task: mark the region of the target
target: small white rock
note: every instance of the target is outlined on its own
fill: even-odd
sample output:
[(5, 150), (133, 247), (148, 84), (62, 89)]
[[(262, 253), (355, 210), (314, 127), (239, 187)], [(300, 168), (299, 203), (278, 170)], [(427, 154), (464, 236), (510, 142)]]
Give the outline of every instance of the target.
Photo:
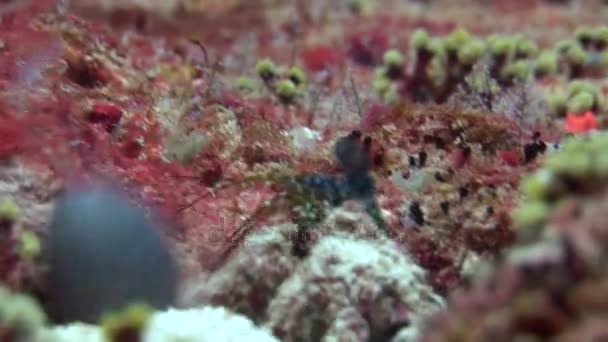
[[(171, 309), (153, 314), (143, 333), (142, 342), (165, 342), (169, 341), (192, 342), (246, 342), (250, 341), (269, 342), (280, 342), (272, 334), (254, 325), (254, 323), (246, 317), (229, 311), (222, 307), (205, 307), (193, 309)], [(74, 323), (63, 326), (56, 326), (49, 330), (42, 340), (37, 342), (105, 342), (101, 328), (97, 326)]]
[(292, 139), (293, 145), (295, 149), (302, 151), (308, 151), (312, 149), (320, 139), (320, 132), (316, 131), (304, 126), (300, 126), (292, 129), (289, 134)]

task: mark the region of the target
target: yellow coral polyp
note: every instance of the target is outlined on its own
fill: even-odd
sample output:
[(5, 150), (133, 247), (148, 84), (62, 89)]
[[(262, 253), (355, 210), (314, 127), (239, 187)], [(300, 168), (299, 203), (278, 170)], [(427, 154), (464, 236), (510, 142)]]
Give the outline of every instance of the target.
[(513, 218), (514, 224), (518, 227), (531, 227), (539, 225), (543, 222), (550, 212), (550, 207), (545, 203), (541, 201), (534, 201), (521, 204), (518, 208), (516, 208), (513, 214)]
[(240, 77), (236, 80), (235, 84), (236, 88), (242, 91), (247, 92), (252, 92), (256, 90), (255, 82), (251, 79), (247, 77)]
[(514, 62), (510, 64), (505, 68), (503, 77), (508, 79), (525, 80), (529, 74), (530, 69), (529, 65), (527, 61), (519, 60), (521, 61)]
[(378, 77), (374, 79), (373, 83), (373, 87), (375, 91), (378, 95), (383, 96), (391, 87), (391, 83), (389, 79), (385, 77)]
[(259, 61), (257, 63), (255, 67), (257, 74), (264, 79), (272, 78), (276, 76), (278, 72), (278, 69), (274, 63), (271, 59), (266, 58)]
[(20, 216), (20, 209), (13, 200), (5, 199), (0, 204), (0, 221), (8, 222), (12, 223), (18, 220)]
[(587, 92), (580, 92), (570, 99), (567, 106), (567, 109), (569, 113), (581, 114), (589, 110), (593, 107), (594, 103), (594, 99), (593, 95)]
[(534, 174), (524, 179), (521, 184), (520, 187), (521, 192), (530, 200), (540, 200), (544, 198), (546, 194), (554, 179), (554, 173), (546, 169), (541, 169)]
[(458, 52), (458, 59), (461, 64), (469, 65), (474, 63), (484, 54), (485, 50), (485, 45), (483, 41), (479, 40), (472, 40), (466, 44), (461, 47)]
[(594, 38), (595, 34), (594, 29), (588, 26), (581, 26), (576, 29), (575, 34), (576, 39), (582, 42), (591, 40)]
[(428, 46), (429, 42), (430, 42), (431, 38), (427, 31), (423, 29), (418, 29), (412, 33), (410, 40), (411, 43), (415, 49), (422, 49)]
[(508, 54), (512, 47), (512, 42), (508, 37), (494, 36), (488, 40), (490, 51), (493, 55), (498, 56), (503, 56)]
[(567, 57), (570, 62), (576, 65), (581, 65), (585, 63), (587, 57), (586, 53), (583, 49), (579, 44), (574, 44), (576, 45), (571, 46), (566, 52)]
[(36, 234), (32, 232), (28, 231), (24, 231), (24, 232), (20, 234), (19, 241), (19, 246), (18, 250), (21, 257), (27, 260), (31, 260), (36, 258), (40, 255), (41, 251), (41, 245), (40, 240)]
[(598, 27), (595, 31), (595, 40), (599, 43), (606, 45), (608, 45), (608, 26), (600, 26), (602, 27)]
[(404, 63), (404, 59), (403, 55), (400, 51), (393, 49), (391, 49), (386, 51), (383, 57), (383, 60), (386, 67), (391, 68), (398, 68), (402, 67)]
[(298, 89), (294, 83), (290, 79), (286, 79), (280, 81), (277, 85), (276, 91), (279, 98), (284, 102), (288, 103), (293, 101), (297, 95)]
[(565, 94), (561, 93), (556, 93), (552, 94), (549, 94), (546, 99), (547, 103), (548, 106), (552, 113), (559, 115), (566, 114), (567, 108), (567, 98)]
[(526, 58), (534, 57), (538, 52), (538, 47), (535, 42), (534, 42), (530, 40), (523, 40), (518, 43), (517, 48), (517, 53), (523, 57)]
[(287, 76), (296, 86), (300, 87), (304, 87), (307, 79), (306, 75), (302, 69), (298, 67), (294, 66), (289, 69)]
[(467, 43), (471, 40), (471, 36), (469, 32), (463, 28), (458, 28), (450, 33), (449, 35), (444, 38), (444, 45), (447, 50), (453, 51), (457, 50), (461, 46)]
[(558, 70), (558, 59), (557, 54), (551, 51), (545, 51), (540, 54), (536, 60), (535, 67), (535, 71), (539, 74), (555, 74)]
[(145, 328), (145, 327), (152, 313), (152, 311), (150, 307), (144, 304), (132, 304), (123, 311), (113, 313), (109, 313), (103, 316), (101, 324), (104, 336), (108, 342), (120, 342), (120, 337), (126, 334), (138, 336)]

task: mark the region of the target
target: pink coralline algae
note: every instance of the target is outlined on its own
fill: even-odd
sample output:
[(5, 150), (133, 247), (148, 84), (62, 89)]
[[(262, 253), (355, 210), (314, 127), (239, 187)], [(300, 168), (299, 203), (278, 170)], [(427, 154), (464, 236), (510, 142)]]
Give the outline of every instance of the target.
[[(146, 216), (173, 222), (160, 229), (176, 259), (181, 309), (162, 310), (160, 322), (168, 326), (146, 342), (180, 335), (172, 327), (187, 331), (188, 341), (231, 340), (237, 332), (226, 327), (233, 324), (252, 331), (262, 330), (269, 341), (479, 341), (544, 340), (571, 341), (605, 339), (606, 232), (601, 220), (606, 209), (607, 147), (604, 131), (608, 123), (608, 35), (602, 1), (503, 1), (435, 0), (431, 1), (303, 0), (116, 1), (12, 0), (0, 4), (0, 203), (8, 203), (0, 227), (0, 280), (3, 286), (47, 302), (54, 289), (41, 280), (60, 269), (38, 254), (49, 249), (49, 211), (69, 186), (109, 180), (132, 201), (139, 203)], [(56, 330), (63, 336), (89, 331), (100, 339), (105, 327), (99, 321), (85, 327), (68, 322)], [(138, 247), (136, 239), (123, 245), (102, 247), (130, 264), (130, 252)], [(201, 329), (218, 320), (221, 327), (203, 336)], [(0, 341), (6, 333), (0, 316)], [(133, 288), (154, 288), (142, 283)]]

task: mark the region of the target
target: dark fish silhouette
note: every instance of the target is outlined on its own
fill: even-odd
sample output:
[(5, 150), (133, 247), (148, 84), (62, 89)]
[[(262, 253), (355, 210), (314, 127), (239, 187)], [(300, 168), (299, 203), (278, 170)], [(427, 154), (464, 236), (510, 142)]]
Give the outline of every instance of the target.
[(47, 253), (50, 269), (47, 281), (49, 294), (47, 311), (51, 319), (58, 323), (73, 321), (97, 322), (103, 313), (123, 308), (132, 303), (143, 303), (159, 309), (164, 308), (172, 303), (176, 289), (176, 269), (171, 255), (162, 238), (157, 225), (147, 218), (143, 209), (134, 206), (124, 197), (112, 191), (104, 189), (79, 192), (69, 192), (57, 202), (50, 227)]

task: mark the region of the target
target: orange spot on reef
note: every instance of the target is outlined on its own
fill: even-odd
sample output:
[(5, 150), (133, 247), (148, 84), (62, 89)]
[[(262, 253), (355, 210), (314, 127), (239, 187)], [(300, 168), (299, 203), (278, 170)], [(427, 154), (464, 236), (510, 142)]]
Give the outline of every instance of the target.
[(578, 134), (587, 132), (598, 128), (598, 124), (594, 114), (589, 111), (582, 115), (572, 114), (574, 113), (569, 113), (566, 118), (565, 129), (568, 133)]

